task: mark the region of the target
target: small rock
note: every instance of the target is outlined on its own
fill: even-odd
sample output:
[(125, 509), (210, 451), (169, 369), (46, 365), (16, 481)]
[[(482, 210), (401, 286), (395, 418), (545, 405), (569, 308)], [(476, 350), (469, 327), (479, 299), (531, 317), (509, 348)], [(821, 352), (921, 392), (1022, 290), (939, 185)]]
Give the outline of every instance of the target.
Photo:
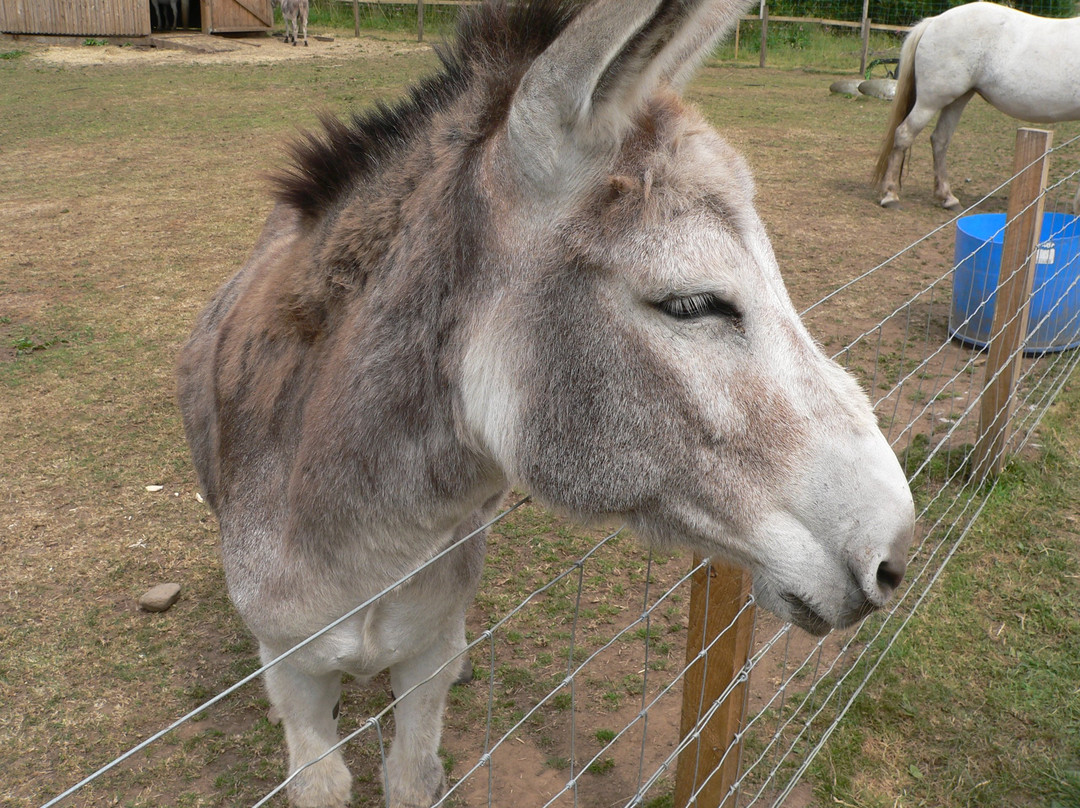
[(862, 94), (888, 101), (890, 101), (895, 97), (897, 81), (893, 79), (872, 79), (859, 83), (858, 88)]
[(142, 610), (150, 612), (163, 612), (169, 609), (177, 600), (180, 594), (181, 588), (179, 584), (171, 583), (165, 583), (154, 586), (139, 598), (139, 606)]
[(145, 490), (149, 492), (154, 493), (161, 491), (165, 487), (162, 485), (146, 485)]
[(860, 96), (859, 84), (861, 83), (862, 79), (842, 79), (833, 82), (829, 87), (831, 93), (853, 96)]

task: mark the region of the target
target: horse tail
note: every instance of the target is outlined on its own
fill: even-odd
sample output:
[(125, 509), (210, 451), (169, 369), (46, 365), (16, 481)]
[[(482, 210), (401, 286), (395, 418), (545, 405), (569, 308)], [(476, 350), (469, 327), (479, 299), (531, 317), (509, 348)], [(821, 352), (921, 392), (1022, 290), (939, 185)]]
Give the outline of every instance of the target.
[[(876, 187), (884, 179), (890, 156), (895, 146), (895, 133), (897, 128), (913, 109), (916, 98), (915, 53), (922, 36), (932, 17), (921, 21), (910, 31), (904, 42), (901, 50), (896, 91), (890, 110), (886, 132), (881, 145), (872, 181)], [(902, 159), (897, 179), (898, 183), (903, 170)]]

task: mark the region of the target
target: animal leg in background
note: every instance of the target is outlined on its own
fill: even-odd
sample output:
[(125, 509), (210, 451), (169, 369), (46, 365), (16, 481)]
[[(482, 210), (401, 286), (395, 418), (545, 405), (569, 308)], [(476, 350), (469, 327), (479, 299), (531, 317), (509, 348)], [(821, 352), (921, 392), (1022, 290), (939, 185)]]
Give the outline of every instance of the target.
[(308, 46), (307, 35), (307, 29), (309, 6), (308, 0), (282, 0), (281, 8), (285, 24), (285, 43), (287, 44), (291, 41), (294, 47), (297, 43), (298, 35), (301, 24), (303, 28), (303, 38), (305, 46)]
[(287, 8), (287, 4), (283, 3), (282, 8), (285, 30), (284, 44), (288, 44), (290, 40), (295, 44), (296, 37), (295, 18), (291, 13), (291, 8)]
[(931, 137), (935, 180), (935, 195), (943, 207), (955, 211), (961, 210), (962, 206), (958, 199), (953, 195), (947, 178), (946, 157), (948, 145), (956, 128), (966, 104), (974, 96), (974, 91), (970, 91), (943, 108)]
[(297, 4), (297, 11), (298, 19), (294, 19), (294, 32), (293, 43), (295, 47), (296, 43), (296, 35), (297, 21), (302, 25), (302, 36), (305, 46), (308, 47), (307, 31), (309, 8), (309, 4), (308, 0), (300, 0)]
[(159, 9), (161, 10), (162, 24), (162, 28), (170, 30), (174, 30), (177, 25), (179, 14), (178, 16), (177, 0), (159, 0)]
[[(171, 28), (175, 28), (176, 18), (175, 0), (150, 0), (151, 22), (152, 29), (163, 31)], [(172, 10), (171, 20), (168, 11)]]
[(917, 136), (931, 121), (936, 111), (917, 104), (896, 129), (892, 148), (882, 183), (883, 195), (880, 204), (884, 207), (895, 207), (899, 205), (899, 181), (905, 155)]

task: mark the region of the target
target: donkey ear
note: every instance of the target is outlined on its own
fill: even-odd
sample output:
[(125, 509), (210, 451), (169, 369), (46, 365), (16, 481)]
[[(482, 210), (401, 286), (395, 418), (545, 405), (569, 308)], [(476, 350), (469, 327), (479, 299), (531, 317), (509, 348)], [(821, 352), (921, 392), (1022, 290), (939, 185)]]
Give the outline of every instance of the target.
[(534, 62), (518, 86), (508, 117), (508, 137), (517, 164), (528, 179), (542, 188), (561, 192), (576, 181), (587, 181), (618, 145), (635, 116), (661, 85), (668, 84), (680, 89), (722, 35), (729, 31), (752, 0), (597, 0), (582, 9), (561, 34)]

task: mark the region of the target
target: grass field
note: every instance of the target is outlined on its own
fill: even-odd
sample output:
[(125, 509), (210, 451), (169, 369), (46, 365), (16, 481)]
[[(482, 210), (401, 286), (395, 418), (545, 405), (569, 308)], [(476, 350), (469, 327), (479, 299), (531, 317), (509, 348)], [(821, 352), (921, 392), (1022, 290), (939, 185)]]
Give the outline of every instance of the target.
[[(338, 113), (389, 98), (435, 63), (430, 50), (410, 46), (407, 22), (369, 31), (351, 48), (351, 12), (344, 23), (312, 22), (344, 46), (324, 55), (315, 42), (303, 57), (264, 62), (254, 55), (228, 62), (121, 54), (118, 47), (85, 47), (86, 60), (55, 59), (42, 46), (0, 44), (0, 435), (0, 768), (0, 805), (36, 806), (256, 668), (255, 647), (225, 596), (214, 521), (198, 498), (174, 400), (173, 360), (202, 303), (242, 262), (270, 206), (263, 174), (281, 163), (283, 142), (326, 110)], [(814, 806), (1080, 806), (1080, 450), (1080, 385), (1072, 383), (1040, 432), (1040, 449), (1009, 467), (970, 537), (807, 776)], [(940, 224), (947, 216), (929, 203), (928, 142), (913, 160), (902, 211), (882, 211), (866, 181), (886, 109), (879, 101), (829, 96), (827, 84), (846, 67), (812, 64), (794, 47), (766, 70), (717, 58), (706, 67), (688, 94), (747, 157), (757, 175), (759, 204), (797, 306), (806, 305)], [(250, 805), (284, 775), (282, 732), (266, 720), (267, 702), (255, 683), (71, 800), (70, 805)], [(528, 506), (493, 535), (485, 584), (469, 625), (477, 630), (521, 593), (604, 535)], [(498, 699), (511, 716), (558, 673), (573, 593), (555, 591), (549, 614), (507, 626), (497, 665)], [(597, 558), (579, 631), (594, 638), (609, 637), (624, 611), (635, 609), (646, 577), (677, 579), (690, 565), (683, 556), (649, 558), (627, 537), (617, 537)], [(974, 102), (953, 144), (953, 169), (969, 199), (991, 191), (1007, 175), (1015, 123)], [(638, 672), (611, 668), (583, 685), (579, 754), (600, 748), (641, 693)], [(489, 694), (483, 660), (475, 660), (482, 687), (455, 689), (448, 717), (447, 767), (460, 773), (464, 746), (486, 714)], [(569, 704), (557, 698), (528, 731), (542, 770), (563, 778), (570, 756), (557, 737)], [(685, 641), (685, 602), (672, 602), (650, 633), (655, 665), (675, 664)], [(359, 805), (378, 805), (377, 749), (365, 741), (349, 748)], [(166, 579), (183, 583), (181, 602), (163, 615), (142, 614), (134, 604), (144, 589)], [(387, 703), (385, 683), (346, 691), (345, 721)], [(626, 764), (612, 757), (583, 775), (601, 805)], [(866, 307), (911, 295), (922, 281), (921, 267), (878, 288)], [(926, 252), (927, 274), (952, 256), (945, 236)], [(1059, 141), (1080, 130), (1072, 124), (1059, 127)]]

